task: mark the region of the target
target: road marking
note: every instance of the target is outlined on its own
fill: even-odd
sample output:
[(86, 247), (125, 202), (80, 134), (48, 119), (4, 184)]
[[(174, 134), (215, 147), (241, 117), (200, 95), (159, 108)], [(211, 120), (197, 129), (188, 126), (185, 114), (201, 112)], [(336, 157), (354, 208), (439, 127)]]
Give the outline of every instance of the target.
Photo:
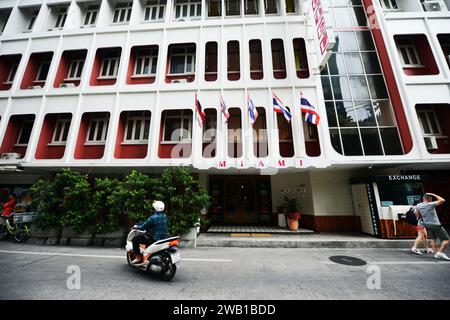
[[(445, 264), (449, 264), (449, 262), (443, 261), (385, 261), (383, 262), (367, 262), (367, 264), (372, 265), (424, 265), (431, 264), (429, 265)], [(329, 265), (340, 265), (340, 264), (328, 261), (325, 261), (324, 264)]]
[[(126, 259), (126, 256), (108, 255), (98, 255), (86, 254), (58, 253), (44, 252), (22, 251), (4, 250), (0, 250), (0, 253), (24, 254), (29, 255), (37, 255), (60, 256), (77, 257), (94, 258), (117, 259)], [(182, 261), (203, 262), (232, 262), (232, 260), (226, 259), (215, 259), (193, 258), (182, 258)]]

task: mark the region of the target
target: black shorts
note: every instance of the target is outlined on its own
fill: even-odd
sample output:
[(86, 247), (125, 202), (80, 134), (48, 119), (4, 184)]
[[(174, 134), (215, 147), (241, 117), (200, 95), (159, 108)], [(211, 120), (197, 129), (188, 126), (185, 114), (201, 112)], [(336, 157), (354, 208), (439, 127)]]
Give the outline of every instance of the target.
[(442, 225), (434, 225), (424, 224), (425, 227), (427, 231), (428, 237), (434, 239), (438, 239), (442, 241), (450, 240), (450, 238), (447, 232)]

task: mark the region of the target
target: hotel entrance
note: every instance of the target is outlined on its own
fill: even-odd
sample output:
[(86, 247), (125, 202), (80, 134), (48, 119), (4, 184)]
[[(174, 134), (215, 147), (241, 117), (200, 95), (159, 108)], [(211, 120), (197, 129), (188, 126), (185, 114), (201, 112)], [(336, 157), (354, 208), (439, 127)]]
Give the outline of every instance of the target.
[(209, 211), (210, 222), (214, 224), (243, 225), (254, 224), (271, 224), (273, 219), (271, 200), (270, 177), (258, 176), (210, 176), (209, 190), (212, 202)]

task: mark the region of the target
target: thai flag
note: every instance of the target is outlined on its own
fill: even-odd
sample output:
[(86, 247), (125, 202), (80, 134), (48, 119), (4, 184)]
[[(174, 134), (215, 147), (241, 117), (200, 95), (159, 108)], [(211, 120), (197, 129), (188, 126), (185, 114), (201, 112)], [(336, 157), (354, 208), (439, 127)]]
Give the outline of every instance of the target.
[(305, 121), (317, 125), (319, 124), (320, 118), (319, 114), (317, 113), (315, 109), (310, 103), (304, 96), (302, 92), (301, 95), (301, 101), (300, 103), (302, 112), (305, 113)]
[(292, 115), (284, 105), (280, 99), (273, 93), (273, 105), (274, 111), (278, 113), (282, 113), (285, 118), (288, 122), (290, 122), (292, 118)]
[(258, 113), (256, 108), (254, 104), (249, 95), (247, 95), (247, 99), (249, 115), (251, 124), (253, 126), (256, 121), (257, 117), (258, 117)]
[(228, 111), (228, 109), (224, 101), (222, 95), (220, 98), (220, 102), (221, 110), (225, 118), (225, 119), (227, 123), (229, 116), (230, 118), (230, 115)]
[(197, 117), (200, 128), (202, 128), (205, 120), (205, 114), (202, 110), (202, 107), (199, 101), (196, 92), (195, 97), (195, 103), (197, 114), (198, 117)]

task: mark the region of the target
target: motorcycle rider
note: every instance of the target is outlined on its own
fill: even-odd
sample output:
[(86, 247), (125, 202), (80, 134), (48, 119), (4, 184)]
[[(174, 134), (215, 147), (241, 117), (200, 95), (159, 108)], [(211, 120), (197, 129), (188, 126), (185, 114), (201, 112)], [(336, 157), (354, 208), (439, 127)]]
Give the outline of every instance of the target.
[(132, 240), (134, 253), (137, 255), (137, 258), (132, 261), (132, 264), (138, 264), (142, 262), (143, 258), (140, 252), (140, 244), (150, 245), (156, 241), (164, 239), (168, 237), (167, 227), (168, 221), (167, 217), (164, 212), (165, 204), (161, 201), (154, 201), (153, 206), (155, 213), (148, 218), (147, 221), (139, 225), (137, 225), (137, 229), (141, 230), (146, 231), (145, 234), (135, 236)]

